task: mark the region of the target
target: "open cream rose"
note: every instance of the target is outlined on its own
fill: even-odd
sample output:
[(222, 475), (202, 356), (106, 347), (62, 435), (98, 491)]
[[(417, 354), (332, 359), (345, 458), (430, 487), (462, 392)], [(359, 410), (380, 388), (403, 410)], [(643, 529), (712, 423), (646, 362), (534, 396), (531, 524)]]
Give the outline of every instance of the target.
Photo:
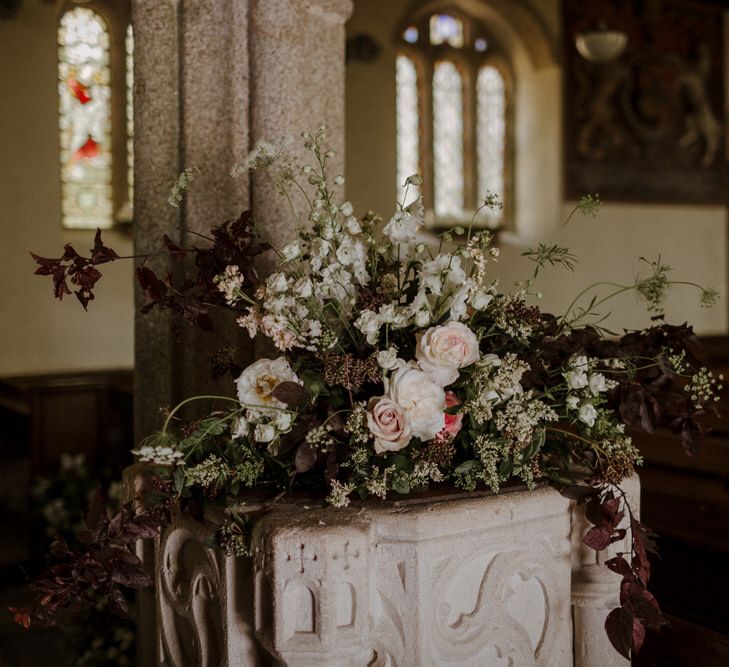
[(273, 390), (282, 382), (289, 381), (302, 385), (303, 383), (294, 372), (284, 357), (280, 357), (274, 360), (263, 358), (255, 362), (245, 369), (236, 381), (238, 397), (243, 405), (255, 408), (263, 414), (274, 416), (287, 406), (272, 395)]
[(398, 451), (407, 446), (412, 437), (412, 431), (405, 415), (400, 406), (389, 398), (383, 396), (370, 399), (367, 414), (367, 424), (375, 439), (375, 450), (378, 454), (387, 451)]
[(446, 402), (445, 393), (442, 388), (430, 380), (429, 376), (412, 363), (400, 368), (392, 374), (389, 384), (389, 398), (400, 406), (408, 420), (413, 436), (425, 441), (432, 439), (444, 428)]
[(465, 325), (459, 322), (450, 322), (444, 325), (430, 328), (418, 339), (416, 350), (416, 358), (421, 369), (428, 374), (432, 382), (442, 387), (449, 385), (458, 380), (459, 370), (476, 362), (479, 358), (479, 348), (478, 341), (474, 333)]

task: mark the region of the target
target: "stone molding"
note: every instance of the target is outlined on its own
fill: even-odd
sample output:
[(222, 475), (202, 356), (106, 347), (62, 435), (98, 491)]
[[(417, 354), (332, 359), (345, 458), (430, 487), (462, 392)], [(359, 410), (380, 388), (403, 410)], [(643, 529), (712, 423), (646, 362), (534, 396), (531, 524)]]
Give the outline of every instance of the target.
[[(617, 603), (619, 577), (600, 565), (604, 559), (580, 544), (587, 526), (582, 511), (550, 488), (401, 507), (387, 503), (338, 509), (281, 501), (266, 510), (254, 525), (252, 558), (228, 558), (201, 545), (214, 528), (214, 522), (203, 525), (181, 515), (164, 531), (156, 547), (157, 616), (159, 664), (177, 667), (192, 665), (237, 667), (265, 665), (406, 667), (507, 665), (624, 667), (628, 663), (613, 650), (604, 634), (604, 617)], [(637, 499), (638, 481), (629, 480), (629, 495)]]

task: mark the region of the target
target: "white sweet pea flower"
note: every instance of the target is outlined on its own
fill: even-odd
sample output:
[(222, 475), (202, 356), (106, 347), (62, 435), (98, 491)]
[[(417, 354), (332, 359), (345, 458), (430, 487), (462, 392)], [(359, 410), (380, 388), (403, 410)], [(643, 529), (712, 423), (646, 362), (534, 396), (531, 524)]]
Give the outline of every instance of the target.
[(355, 236), (362, 232), (362, 228), (359, 222), (356, 217), (350, 215), (345, 221), (345, 228), (350, 235)]
[(292, 423), (293, 419), (293, 415), (289, 412), (283, 411), (278, 411), (274, 418), (274, 424), (277, 430), (282, 433), (288, 432), (291, 428)]
[(408, 244), (413, 242), (419, 230), (423, 225), (424, 221), (412, 215), (406, 211), (398, 211), (385, 226), (382, 233), (394, 244)]
[(344, 237), (336, 251), (336, 256), (340, 263), (345, 266), (351, 265), (357, 258), (356, 250), (350, 237)]
[(473, 293), (470, 300), (470, 304), (475, 310), (479, 311), (484, 310), (489, 306), (493, 299), (493, 295), (488, 293), (483, 290), (478, 290)]
[(572, 410), (576, 410), (579, 406), (580, 401), (578, 397), (574, 395), (569, 395), (566, 400), (566, 405), (568, 409)]
[(276, 438), (276, 430), (272, 424), (258, 423), (254, 430), (254, 438), (257, 442), (264, 443), (270, 443)]
[(388, 390), (389, 398), (400, 406), (409, 425), (413, 436), (425, 441), (431, 440), (441, 431), (445, 424), (446, 397), (443, 388), (432, 382), (426, 374), (412, 363), (395, 371), (391, 377)]
[(342, 204), (339, 208), (339, 211), (346, 217), (352, 216), (353, 212), (353, 206), (351, 202), (347, 201)]
[(589, 376), (589, 386), (591, 393), (595, 396), (608, 390), (606, 379), (601, 373), (596, 373)]
[(274, 273), (269, 276), (266, 282), (267, 290), (277, 293), (285, 292), (288, 288), (288, 280), (285, 274), (281, 273)]
[(382, 324), (377, 313), (371, 310), (364, 310), (358, 319), (354, 322), (354, 326), (363, 334), (365, 335), (368, 343), (372, 345), (376, 345), (379, 335), (379, 331)]
[(377, 357), (378, 365), (385, 370), (392, 371), (405, 365), (405, 361), (399, 358), (397, 348), (391, 347), (386, 350), (378, 352)]
[(467, 302), (473, 287), (473, 283), (467, 279), (463, 284), (453, 295), (451, 299), (450, 310), (450, 319), (453, 321), (460, 321), (466, 318), (467, 314)]
[(580, 408), (578, 414), (578, 419), (584, 423), (589, 427), (593, 427), (595, 423), (597, 415), (597, 411), (593, 405), (589, 403), (584, 403)]
[(312, 296), (313, 290), (312, 280), (308, 277), (302, 277), (297, 280), (293, 287), (293, 291), (296, 296), (300, 298), (308, 298)]
[(250, 425), (248, 421), (242, 418), (238, 418), (235, 423), (235, 427), (232, 436), (233, 439), (242, 438), (248, 436), (250, 432)]
[(283, 256), (286, 260), (290, 261), (298, 257), (301, 253), (301, 245), (298, 239), (297, 239), (284, 246), (281, 252)]
[(570, 370), (562, 374), (569, 388), (574, 389), (581, 389), (587, 387), (589, 382), (588, 377), (589, 364), (587, 358), (583, 355), (578, 356), (574, 356), (570, 359), (569, 366)]

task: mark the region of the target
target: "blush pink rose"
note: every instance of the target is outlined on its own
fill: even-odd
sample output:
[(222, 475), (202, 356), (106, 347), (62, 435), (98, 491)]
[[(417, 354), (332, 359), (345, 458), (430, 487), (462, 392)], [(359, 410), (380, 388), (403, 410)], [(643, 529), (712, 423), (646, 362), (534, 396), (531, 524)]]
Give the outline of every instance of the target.
[(456, 381), (459, 375), (459, 370), (476, 362), (480, 357), (478, 340), (473, 332), (465, 325), (459, 322), (450, 322), (444, 325), (433, 327), (424, 332), (417, 340), (416, 353), (416, 358), (421, 369), (428, 374), (432, 382), (439, 386), (444, 387)]
[[(445, 442), (454, 439), (461, 429), (463, 420), (463, 414), (451, 414), (445, 413), (445, 424), (442, 430), (436, 435), (435, 440), (439, 442)], [(453, 391), (446, 391), (446, 409), (462, 403)]]
[(404, 412), (396, 402), (386, 397), (376, 397), (371, 399), (368, 406), (367, 419), (368, 426), (375, 439), (375, 450), (378, 454), (388, 451), (398, 451), (407, 446), (412, 437), (412, 431)]

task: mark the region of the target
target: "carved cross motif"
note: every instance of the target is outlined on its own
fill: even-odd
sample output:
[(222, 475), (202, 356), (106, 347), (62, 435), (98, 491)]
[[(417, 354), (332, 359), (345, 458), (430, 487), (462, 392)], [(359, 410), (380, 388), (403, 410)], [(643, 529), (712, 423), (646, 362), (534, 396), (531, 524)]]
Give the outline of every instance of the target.
[(354, 551), (349, 551), (349, 541), (345, 541), (343, 548), (343, 554), (334, 554), (332, 557), (333, 560), (337, 560), (343, 557), (344, 561), (343, 569), (347, 570), (350, 566), (350, 558), (354, 559), (359, 558), (360, 554), (358, 550)]
[(302, 542), (297, 549), (297, 553), (291, 554), (287, 554), (286, 561), (291, 561), (297, 559), (299, 560), (299, 572), (304, 574), (305, 570), (305, 561), (310, 561), (314, 562), (318, 560), (318, 556), (315, 554), (312, 556), (305, 556), (305, 546)]

